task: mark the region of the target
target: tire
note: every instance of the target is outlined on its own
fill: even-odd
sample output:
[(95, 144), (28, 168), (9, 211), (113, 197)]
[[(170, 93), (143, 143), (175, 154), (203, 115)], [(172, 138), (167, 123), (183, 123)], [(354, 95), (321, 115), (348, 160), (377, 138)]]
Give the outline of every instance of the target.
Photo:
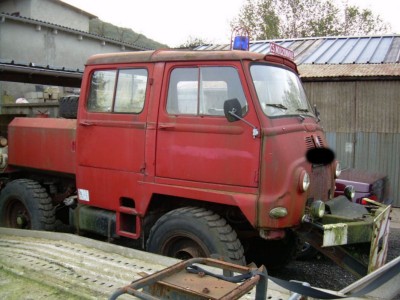
[(75, 119), (77, 118), (78, 104), (79, 100), (79, 96), (75, 95), (70, 95), (72, 96), (67, 96), (59, 98), (59, 117), (69, 119)]
[(46, 191), (38, 182), (27, 179), (17, 179), (7, 184), (0, 194), (0, 226), (23, 229), (43, 230), (52, 231), (55, 227), (55, 210), (51, 200)]
[(242, 244), (237, 237), (236, 233), (226, 221), (217, 214), (207, 209), (194, 207), (183, 207), (169, 212), (162, 216), (151, 229), (147, 243), (147, 251), (184, 260), (196, 257), (209, 257), (214, 254), (226, 261), (241, 265), (245, 265), (245, 261)]

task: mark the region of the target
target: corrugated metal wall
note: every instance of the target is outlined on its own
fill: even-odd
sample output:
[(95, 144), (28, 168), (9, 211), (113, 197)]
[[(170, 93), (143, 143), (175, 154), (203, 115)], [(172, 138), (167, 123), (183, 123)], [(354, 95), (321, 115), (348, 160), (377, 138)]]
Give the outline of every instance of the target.
[(321, 122), (327, 134), (328, 141), (331, 147), (335, 152), (343, 167), (349, 167), (380, 172), (388, 174), (390, 180), (394, 205), (400, 208), (400, 81), (350, 81), (344, 82), (336, 81), (334, 82), (304, 82), (305, 88), (311, 103), (316, 104), (321, 114)]

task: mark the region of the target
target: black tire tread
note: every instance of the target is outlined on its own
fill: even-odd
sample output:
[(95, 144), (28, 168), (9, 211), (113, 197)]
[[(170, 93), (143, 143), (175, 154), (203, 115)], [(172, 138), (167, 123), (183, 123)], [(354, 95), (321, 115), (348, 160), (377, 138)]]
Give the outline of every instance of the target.
[(226, 221), (226, 220), (219, 215), (208, 209), (199, 207), (183, 207), (171, 211), (162, 216), (156, 223), (153, 227), (150, 232), (151, 237), (157, 227), (162, 226), (168, 220), (172, 218), (181, 217), (193, 219), (197, 219), (201, 222), (205, 222), (210, 230), (216, 232), (220, 241), (224, 243), (228, 252), (228, 257), (232, 262), (243, 265), (245, 264), (244, 250), (238, 238), (236, 233), (230, 225)]
[(29, 179), (16, 179), (8, 184), (4, 189), (19, 189), (24, 188), (31, 193), (32, 197), (31, 201), (36, 202), (38, 207), (40, 227), (45, 230), (50, 231), (55, 230), (55, 223), (56, 219), (55, 214), (55, 208), (53, 207), (52, 200), (48, 195), (44, 187), (43, 187), (37, 182), (33, 180)]
[(71, 119), (75, 119), (77, 118), (78, 104), (79, 100), (79, 96), (75, 95), (71, 95), (69, 96), (65, 96), (60, 98), (59, 101), (59, 116), (62, 118)]

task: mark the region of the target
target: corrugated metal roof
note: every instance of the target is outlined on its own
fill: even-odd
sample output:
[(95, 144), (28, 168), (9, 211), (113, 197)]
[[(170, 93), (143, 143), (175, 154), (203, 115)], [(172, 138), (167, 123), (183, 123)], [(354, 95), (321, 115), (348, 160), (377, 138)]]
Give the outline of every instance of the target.
[(0, 81), (31, 83), (51, 85), (74, 87), (80, 87), (83, 74), (83, 70), (77, 69), (71, 69), (63, 67), (42, 66), (31, 63), (28, 64), (0, 59)]
[[(267, 54), (270, 50), (270, 43), (273, 42), (294, 51), (295, 57), (295, 61), (299, 67), (300, 74), (304, 77), (322, 77), (365, 76), (400, 76), (400, 35), (385, 35), (381, 36), (369, 36), (335, 37), (307, 38), (254, 41), (250, 42), (250, 51), (260, 53)], [(230, 45), (205, 45), (197, 48), (196, 50), (229, 50)]]
[[(393, 63), (399, 63), (400, 57), (400, 35), (386, 35), (384, 36), (337, 37), (306, 38), (282, 40), (274, 40), (254, 41), (250, 43), (250, 51), (265, 54), (269, 52), (270, 48), (270, 41), (294, 51), (297, 65), (306, 64), (370, 64)], [(228, 50), (231, 45), (208, 45), (198, 47), (197, 50)]]
[(387, 76), (400, 77), (400, 64), (345, 64), (339, 65), (331, 64), (321, 65), (307, 64), (303, 64), (297, 67), (302, 78), (315, 78), (338, 77), (366, 77), (383, 76)]

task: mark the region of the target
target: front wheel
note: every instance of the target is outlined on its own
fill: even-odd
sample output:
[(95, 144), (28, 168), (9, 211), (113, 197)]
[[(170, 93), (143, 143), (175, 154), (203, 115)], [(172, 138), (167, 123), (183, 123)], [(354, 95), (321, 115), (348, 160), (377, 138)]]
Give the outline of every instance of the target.
[(194, 207), (184, 207), (169, 212), (161, 217), (152, 228), (147, 243), (147, 250), (151, 252), (180, 259), (188, 259), (198, 257), (209, 257), (214, 254), (222, 258), (223, 260), (242, 265), (245, 265), (245, 259), (243, 255), (243, 248), (235, 232), (227, 222), (217, 214), (207, 209)]
[(23, 229), (46, 230), (54, 230), (55, 224), (55, 211), (51, 200), (46, 191), (38, 182), (27, 179), (17, 179), (7, 184), (0, 194), (0, 226)]

